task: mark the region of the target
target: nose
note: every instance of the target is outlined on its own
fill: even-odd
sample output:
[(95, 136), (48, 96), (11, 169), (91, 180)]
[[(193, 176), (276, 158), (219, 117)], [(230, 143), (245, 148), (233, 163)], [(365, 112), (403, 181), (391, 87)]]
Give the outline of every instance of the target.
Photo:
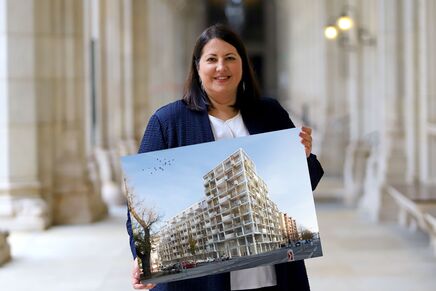
[(222, 71), (225, 67), (224, 61), (222, 60), (221, 60), (217, 62), (217, 65), (216, 70), (218, 71)]

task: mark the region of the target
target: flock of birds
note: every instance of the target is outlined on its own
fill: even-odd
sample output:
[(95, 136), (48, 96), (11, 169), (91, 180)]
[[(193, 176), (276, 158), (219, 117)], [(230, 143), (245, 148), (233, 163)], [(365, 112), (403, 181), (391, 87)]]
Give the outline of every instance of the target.
[(163, 172), (166, 168), (174, 164), (175, 159), (170, 159), (162, 158), (164, 159), (156, 158), (156, 163), (157, 161), (158, 165), (151, 167), (146, 168), (148, 169), (142, 169), (143, 172), (148, 171), (150, 172), (150, 175), (153, 175), (161, 171)]

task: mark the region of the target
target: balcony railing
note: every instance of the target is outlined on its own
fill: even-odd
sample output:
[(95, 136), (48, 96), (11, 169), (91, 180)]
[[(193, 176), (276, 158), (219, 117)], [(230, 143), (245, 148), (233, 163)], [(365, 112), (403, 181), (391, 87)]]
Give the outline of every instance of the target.
[(229, 234), (225, 234), (225, 239), (228, 239), (235, 238), (235, 234), (233, 233)]
[(221, 203), (221, 204), (229, 200), (229, 196), (224, 196), (223, 198), (219, 198), (219, 203)]
[(230, 214), (228, 215), (222, 216), (223, 223), (224, 222), (231, 221), (232, 219), (232, 215)]

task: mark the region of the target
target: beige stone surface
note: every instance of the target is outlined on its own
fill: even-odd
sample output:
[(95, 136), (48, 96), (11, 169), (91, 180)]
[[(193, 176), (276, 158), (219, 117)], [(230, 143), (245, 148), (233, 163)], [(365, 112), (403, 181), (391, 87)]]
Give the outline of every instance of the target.
[(0, 231), (0, 266), (9, 261), (10, 259), (10, 248), (7, 239), (8, 234), (4, 232)]

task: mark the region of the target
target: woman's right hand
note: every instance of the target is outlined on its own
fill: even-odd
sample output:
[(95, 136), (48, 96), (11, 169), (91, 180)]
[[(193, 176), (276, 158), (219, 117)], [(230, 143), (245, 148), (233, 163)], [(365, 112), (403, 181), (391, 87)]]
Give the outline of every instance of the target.
[(132, 284), (134, 289), (151, 289), (155, 287), (157, 285), (149, 283), (145, 285), (141, 283), (140, 278), (142, 271), (139, 267), (138, 260), (138, 258), (135, 258), (132, 273)]

